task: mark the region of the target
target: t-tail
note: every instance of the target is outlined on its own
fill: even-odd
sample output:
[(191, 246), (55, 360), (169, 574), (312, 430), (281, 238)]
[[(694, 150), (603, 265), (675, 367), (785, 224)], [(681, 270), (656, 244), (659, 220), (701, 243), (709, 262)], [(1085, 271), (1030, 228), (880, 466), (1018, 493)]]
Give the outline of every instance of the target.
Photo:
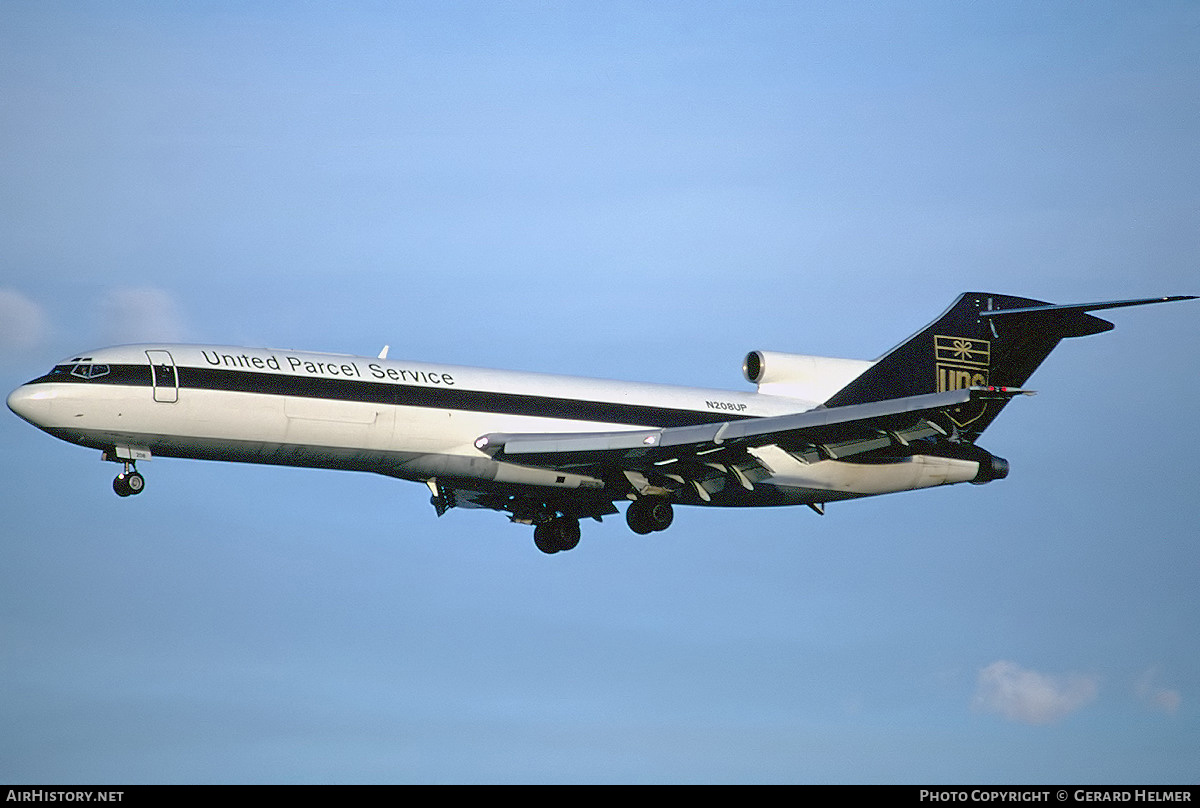
[[(973, 387), (1022, 388), (1036, 369), (1062, 339), (1101, 333), (1112, 329), (1114, 325), (1087, 312), (1106, 309), (1191, 299), (1195, 296), (1176, 296), (1082, 304), (1056, 305), (1032, 299), (989, 293), (972, 292), (962, 294), (941, 317), (879, 359), (875, 364), (824, 403), (829, 408)], [(952, 417), (969, 439), (983, 431), (1004, 405), (1002, 401), (969, 404)]]

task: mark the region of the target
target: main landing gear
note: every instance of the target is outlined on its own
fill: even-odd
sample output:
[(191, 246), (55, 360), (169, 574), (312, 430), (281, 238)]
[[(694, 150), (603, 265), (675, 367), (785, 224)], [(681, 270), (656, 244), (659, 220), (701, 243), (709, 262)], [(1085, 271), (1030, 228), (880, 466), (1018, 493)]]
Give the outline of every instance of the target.
[[(634, 532), (642, 535), (667, 529), (673, 521), (673, 507), (669, 500), (660, 496), (645, 496), (631, 502), (626, 513), (627, 524)], [(536, 525), (534, 532), (534, 542), (538, 549), (547, 554), (551, 554), (574, 549), (579, 543), (581, 534), (579, 520), (566, 516), (554, 516)]]
[(664, 530), (673, 522), (673, 508), (669, 500), (660, 496), (645, 496), (631, 502), (626, 512), (626, 517), (628, 525), (633, 532), (644, 535), (653, 532)]
[(581, 530), (578, 520), (563, 516), (553, 518), (548, 521), (536, 526), (534, 532), (534, 542), (538, 549), (545, 553), (550, 554), (573, 549), (578, 545), (581, 535)]
[(138, 494), (144, 490), (145, 484), (144, 477), (137, 471), (132, 462), (126, 462), (124, 471), (113, 480), (113, 489), (118, 496), (125, 497)]

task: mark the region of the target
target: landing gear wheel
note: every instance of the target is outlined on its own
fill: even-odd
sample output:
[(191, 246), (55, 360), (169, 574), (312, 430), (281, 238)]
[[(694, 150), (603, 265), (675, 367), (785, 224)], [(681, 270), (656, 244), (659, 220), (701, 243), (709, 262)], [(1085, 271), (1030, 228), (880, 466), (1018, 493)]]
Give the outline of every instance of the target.
[(581, 529), (578, 521), (574, 519), (564, 518), (555, 521), (559, 526), (558, 533), (560, 548), (561, 552), (573, 549), (578, 545), (581, 537)]
[(144, 490), (145, 484), (144, 477), (137, 471), (120, 473), (113, 481), (113, 487), (114, 491), (118, 496), (125, 497), (138, 494)]
[(547, 524), (537, 525), (534, 530), (534, 542), (536, 547), (545, 554), (552, 554), (558, 552), (558, 549), (550, 531), (551, 523), (545, 523)]
[(579, 524), (577, 520), (564, 517), (559, 517), (535, 527), (534, 536), (534, 542), (538, 549), (545, 553), (550, 554), (573, 549), (577, 546), (580, 540), (581, 532)]
[(663, 530), (670, 526), (673, 520), (673, 508), (670, 502), (662, 497), (653, 496), (639, 498), (630, 504), (626, 513), (627, 524), (633, 532), (643, 535)]
[(652, 532), (653, 528), (649, 525), (648, 518), (645, 514), (645, 508), (639, 505), (640, 499), (630, 504), (627, 510), (626, 515), (627, 524), (634, 533), (641, 535), (646, 535)]

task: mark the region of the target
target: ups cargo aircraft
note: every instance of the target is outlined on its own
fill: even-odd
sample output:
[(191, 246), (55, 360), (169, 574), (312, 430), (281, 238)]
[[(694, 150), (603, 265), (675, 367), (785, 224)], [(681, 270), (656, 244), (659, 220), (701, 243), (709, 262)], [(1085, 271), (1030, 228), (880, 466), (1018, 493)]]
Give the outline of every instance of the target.
[(547, 554), (574, 548), (580, 539), (579, 520), (617, 514), (616, 502), (627, 501), (626, 521), (640, 535), (669, 527), (675, 505), (720, 506), (807, 505), (820, 514), (829, 502), (956, 483), (985, 483), (1006, 477), (1009, 463), (976, 445), (977, 439), (1014, 396), (1030, 393), (1022, 386), (1061, 339), (1105, 332), (1114, 326), (1089, 311), (1189, 299), (1183, 296), (1064, 305), (990, 293), (964, 293), (934, 322), (877, 360), (869, 362), (752, 350), (742, 369), (758, 392), (732, 392), (390, 360), (386, 349), (376, 358), (264, 349), (184, 345), (132, 345), (82, 352), (12, 392), (6, 401), (14, 413), (57, 438), (102, 451), (102, 458), (124, 465), (112, 486), (119, 496), (139, 495), (146, 484), (136, 462), (160, 456), (368, 471), (427, 484), (438, 516), (457, 506), (506, 511), (512, 521), (533, 525), (535, 545)]

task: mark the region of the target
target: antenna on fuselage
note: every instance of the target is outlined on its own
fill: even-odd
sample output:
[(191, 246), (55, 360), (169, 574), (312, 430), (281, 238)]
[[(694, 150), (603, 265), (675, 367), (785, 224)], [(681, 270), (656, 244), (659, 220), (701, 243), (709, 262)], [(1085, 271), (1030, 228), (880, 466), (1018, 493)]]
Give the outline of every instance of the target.
[(386, 360), (390, 345), (384, 345), (377, 358)]

